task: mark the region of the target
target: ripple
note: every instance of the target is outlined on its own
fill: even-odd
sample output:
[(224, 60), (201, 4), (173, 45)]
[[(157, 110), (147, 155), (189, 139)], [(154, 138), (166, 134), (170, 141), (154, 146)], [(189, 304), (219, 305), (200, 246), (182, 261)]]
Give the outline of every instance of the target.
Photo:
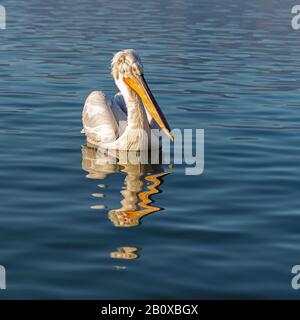
[[(0, 126), (1, 164), (0, 265), (6, 266), (9, 277), (6, 292), (0, 291), (0, 298), (69, 299), (139, 299), (300, 298), (289, 286), (291, 265), (298, 264), (300, 234), (299, 163), (299, 70), (300, 62), (299, 33), (290, 27), (292, 1), (185, 0), (119, 1), (55, 1), (27, 0), (26, 6), (15, 0), (5, 3), (9, 16), (7, 29), (1, 33), (0, 62)], [(110, 74), (110, 60), (115, 51), (132, 46), (141, 54), (147, 79), (171, 126), (175, 128), (205, 128), (205, 167), (202, 176), (186, 176), (183, 165), (159, 168), (139, 174), (120, 168), (107, 168), (101, 171), (91, 160), (88, 173), (81, 168), (88, 163), (83, 161), (81, 147), (85, 142), (80, 133), (82, 104), (91, 90), (104, 90), (110, 97), (117, 91)]]

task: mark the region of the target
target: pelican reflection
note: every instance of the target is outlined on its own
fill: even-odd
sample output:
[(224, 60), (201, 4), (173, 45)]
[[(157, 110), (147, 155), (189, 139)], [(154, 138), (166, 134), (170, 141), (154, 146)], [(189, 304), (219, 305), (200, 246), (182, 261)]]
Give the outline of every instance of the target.
[(138, 253), (141, 249), (142, 248), (132, 247), (121, 247), (116, 250), (118, 251), (111, 252), (110, 257), (114, 259), (118, 259), (131, 260), (139, 258), (139, 253)]
[[(104, 180), (111, 174), (125, 174), (124, 186), (120, 186), (120, 192), (123, 197), (120, 208), (110, 210), (107, 215), (116, 227), (133, 227), (139, 225), (142, 218), (147, 215), (162, 210), (159, 206), (153, 204), (152, 196), (162, 191), (158, 188), (162, 185), (164, 175), (165, 176), (171, 172), (164, 172), (161, 164), (144, 164), (140, 163), (134, 164), (129, 163), (123, 164), (116, 161), (108, 161), (107, 155), (104, 157), (94, 148), (84, 145), (82, 148), (82, 169), (87, 172), (87, 178), (93, 179)], [(105, 195), (101, 192), (92, 194), (100, 201)], [(91, 206), (95, 209), (103, 209), (106, 207), (102, 204)], [(105, 189), (105, 184), (98, 184), (98, 188)]]

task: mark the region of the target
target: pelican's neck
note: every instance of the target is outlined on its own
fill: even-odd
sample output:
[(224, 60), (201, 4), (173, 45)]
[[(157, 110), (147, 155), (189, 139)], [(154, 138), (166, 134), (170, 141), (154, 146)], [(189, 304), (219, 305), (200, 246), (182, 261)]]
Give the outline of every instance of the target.
[(145, 109), (140, 98), (139, 97), (136, 93), (132, 91), (132, 95), (130, 97), (127, 101), (125, 100), (127, 108), (127, 114), (128, 128), (135, 129), (142, 129), (146, 130), (150, 127), (149, 126)]
[(125, 131), (120, 135), (118, 139), (110, 143), (104, 144), (102, 146), (109, 149), (128, 150), (141, 150), (148, 149), (150, 136), (150, 127), (147, 118), (146, 112), (141, 100), (137, 94), (131, 89), (121, 80), (116, 80), (116, 83), (124, 99), (126, 105), (127, 111), (127, 125)]
[(141, 100), (139, 96), (126, 84), (121, 80), (116, 80), (116, 83), (119, 88), (121, 93), (124, 98), (125, 103), (127, 108), (127, 129), (141, 129), (148, 130), (149, 126), (148, 118), (147, 113)]

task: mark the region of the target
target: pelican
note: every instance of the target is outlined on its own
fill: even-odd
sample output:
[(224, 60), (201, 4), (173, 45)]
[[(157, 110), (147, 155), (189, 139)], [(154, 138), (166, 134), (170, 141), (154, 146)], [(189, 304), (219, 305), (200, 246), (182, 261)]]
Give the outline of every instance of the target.
[(167, 134), (171, 141), (173, 141), (173, 137), (170, 132), (170, 128), (152, 93), (151, 92), (143, 75), (143, 66), (140, 58), (136, 52), (132, 49), (128, 49), (117, 52), (114, 56), (111, 63), (112, 75), (120, 92), (115, 95), (113, 99), (108, 99), (102, 91), (94, 91), (87, 97), (82, 114), (83, 132), (86, 136), (88, 144), (94, 147), (99, 148), (122, 150), (141, 150), (148, 149), (150, 145), (151, 129), (161, 129)]

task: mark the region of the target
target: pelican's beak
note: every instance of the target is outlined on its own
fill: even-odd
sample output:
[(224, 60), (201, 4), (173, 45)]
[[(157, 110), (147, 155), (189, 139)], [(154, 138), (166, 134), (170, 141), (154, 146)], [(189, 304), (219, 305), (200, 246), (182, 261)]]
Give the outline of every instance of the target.
[(133, 75), (124, 78), (124, 80), (128, 86), (130, 86), (140, 97), (151, 115), (164, 132), (167, 134), (171, 141), (174, 141), (174, 137), (170, 132), (170, 128), (166, 120), (151, 91), (148, 86), (146, 81), (142, 75), (138, 76)]

